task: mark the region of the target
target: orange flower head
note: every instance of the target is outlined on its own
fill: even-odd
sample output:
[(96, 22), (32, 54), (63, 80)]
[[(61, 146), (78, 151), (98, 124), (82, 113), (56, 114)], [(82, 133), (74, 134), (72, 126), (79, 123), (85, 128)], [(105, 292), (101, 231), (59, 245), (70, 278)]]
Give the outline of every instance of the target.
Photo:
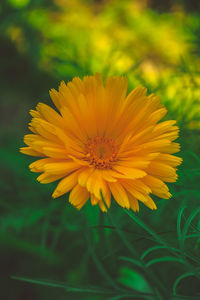
[(179, 128), (175, 124), (174, 120), (159, 122), (167, 112), (165, 107), (160, 104), (160, 99), (155, 94), (146, 96), (146, 88), (142, 87), (135, 88), (131, 93), (127, 95), (127, 79), (123, 77), (109, 77), (104, 86), (100, 73), (93, 76), (85, 76), (82, 80), (76, 76), (69, 84), (61, 83), (58, 91), (51, 89), (50, 95), (57, 109), (57, 112), (46, 104), (39, 103), (35, 110), (29, 111), (33, 118), (29, 125), (32, 134), (25, 135), (24, 141), (27, 146), (20, 149), (21, 153), (42, 158), (30, 164), (31, 171), (41, 173), (37, 179), (42, 183), (48, 183), (60, 180), (52, 196), (56, 198), (70, 191), (69, 202), (79, 209), (89, 200), (93, 206), (98, 204), (102, 211), (106, 211), (111, 205), (111, 196), (121, 206), (139, 212), (139, 201), (152, 209), (156, 209), (156, 205), (149, 194), (154, 194), (159, 197), (168, 199), (171, 195), (165, 182), (173, 182), (177, 181), (176, 167), (182, 162), (181, 158), (171, 155), (179, 151), (179, 144), (174, 142), (178, 135)]

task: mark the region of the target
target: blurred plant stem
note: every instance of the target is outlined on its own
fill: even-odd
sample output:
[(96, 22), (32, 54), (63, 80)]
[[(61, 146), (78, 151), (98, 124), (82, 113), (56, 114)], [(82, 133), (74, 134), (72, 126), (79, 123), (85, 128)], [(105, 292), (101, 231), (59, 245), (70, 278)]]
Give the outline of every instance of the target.
[(104, 221), (104, 213), (101, 211), (99, 211), (99, 226), (98, 230), (99, 238), (99, 244), (105, 245), (105, 236)]

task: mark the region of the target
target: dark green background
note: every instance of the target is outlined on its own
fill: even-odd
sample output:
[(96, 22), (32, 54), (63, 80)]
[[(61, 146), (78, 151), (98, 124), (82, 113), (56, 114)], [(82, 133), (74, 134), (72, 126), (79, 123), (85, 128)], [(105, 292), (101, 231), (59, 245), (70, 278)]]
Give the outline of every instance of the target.
[[(104, 1), (2, 0), (0, 4), (0, 118), (1, 125), (0, 138), (1, 143), (0, 152), (1, 169), (0, 182), (1, 195), (0, 202), (1, 213), (0, 224), (0, 246), (1, 300), (83, 299), (200, 299), (200, 260), (199, 256), (200, 230), (199, 216), (200, 190), (199, 184), (200, 166), (199, 150), (200, 146), (199, 130), (200, 126), (200, 67), (199, 39), (200, 27), (200, 1)], [(69, 81), (74, 77), (92, 74), (97, 71), (101, 72), (104, 78), (112, 74), (127, 75), (129, 83), (129, 90), (139, 85), (148, 86), (148, 92), (155, 92), (159, 95), (169, 111), (167, 119), (177, 119), (181, 130), (179, 141), (182, 147), (180, 155), (185, 160), (179, 170), (179, 179), (177, 183), (168, 185), (173, 196), (171, 200), (155, 199), (159, 210), (153, 212), (141, 204), (139, 214), (128, 213), (113, 202), (109, 213), (102, 216), (97, 207), (92, 207), (89, 203), (79, 212), (69, 204), (66, 195), (56, 200), (50, 197), (56, 184), (42, 185), (37, 183), (35, 174), (30, 173), (28, 166), (34, 160), (19, 153), (19, 147), (23, 146), (23, 137), (27, 132), (27, 126), (30, 119), (29, 110), (41, 101), (52, 105), (48, 92), (50, 88), (57, 88), (61, 80)], [(152, 266), (142, 267), (138, 265), (138, 258), (146, 250), (160, 244), (163, 248), (153, 251), (144, 258), (144, 264), (151, 262)], [(176, 280), (184, 274), (185, 278), (178, 284), (175, 295)]]

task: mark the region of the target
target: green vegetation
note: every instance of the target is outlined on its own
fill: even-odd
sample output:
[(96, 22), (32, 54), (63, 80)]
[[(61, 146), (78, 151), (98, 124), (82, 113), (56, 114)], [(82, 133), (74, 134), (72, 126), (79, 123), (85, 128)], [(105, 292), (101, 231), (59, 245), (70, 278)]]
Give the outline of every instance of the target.
[[(1, 291), (2, 299), (17, 300), (27, 299), (32, 300), (97, 299), (171, 299), (200, 299), (200, 158), (199, 154), (200, 146), (200, 54), (199, 50), (200, 12), (198, 1), (166, 1), (161, 5), (162, 1), (112, 0), (102, 1), (86, 0), (3, 0), (0, 4), (0, 48), (1, 128), (0, 137), (1, 143), (0, 154), (1, 160), (0, 237)], [(19, 153), (30, 117), (28, 111), (40, 101), (50, 103), (49, 88), (56, 88), (61, 80), (70, 81), (74, 76), (93, 75), (96, 71), (102, 73), (104, 78), (112, 74), (127, 75), (130, 90), (139, 85), (147, 85), (149, 93), (154, 92), (159, 95), (169, 111), (166, 118), (177, 120), (181, 130), (179, 140), (182, 149), (179, 155), (183, 158), (183, 163), (179, 169), (179, 179), (177, 183), (168, 185), (173, 196), (170, 200), (155, 199), (159, 210), (151, 211), (141, 204), (139, 214), (121, 209), (113, 200), (111, 210), (102, 216), (98, 208), (92, 207), (89, 203), (79, 212), (68, 203), (66, 195), (56, 200), (50, 198), (55, 184), (42, 185), (36, 182), (36, 175), (30, 173), (28, 166), (34, 159), (28, 158)]]

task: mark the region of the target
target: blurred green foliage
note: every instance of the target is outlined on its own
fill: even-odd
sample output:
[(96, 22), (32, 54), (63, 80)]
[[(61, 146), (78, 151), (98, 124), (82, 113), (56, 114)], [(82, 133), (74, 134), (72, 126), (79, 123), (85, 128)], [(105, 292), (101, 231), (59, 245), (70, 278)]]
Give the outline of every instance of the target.
[[(1, 174), (0, 188), (1, 226), (0, 238), (1, 264), (1, 291), (2, 299), (16, 300), (31, 299), (109, 299), (200, 299), (200, 261), (199, 257), (200, 237), (199, 203), (200, 199), (199, 177), (200, 173), (200, 138), (199, 134), (200, 124), (200, 47), (200, 12), (199, 1), (108, 0), (101, 1), (87, 0), (2, 0), (0, 4), (0, 82), (1, 94), (0, 98), (1, 124), (0, 140)], [(170, 185), (172, 196), (171, 200), (157, 200), (158, 211), (152, 212), (142, 206), (138, 215), (123, 210), (113, 203), (112, 207), (102, 220), (98, 209), (87, 204), (79, 213), (68, 203), (66, 195), (54, 201), (50, 196), (56, 184), (42, 185), (35, 182), (35, 175), (29, 173), (28, 164), (33, 160), (18, 153), (18, 149), (23, 143), (23, 136), (27, 130), (27, 124), (30, 119), (27, 112), (36, 105), (39, 100), (49, 103), (48, 89), (58, 86), (60, 80), (70, 80), (75, 76), (89, 75), (100, 71), (105, 78), (112, 74), (127, 75), (130, 89), (140, 85), (148, 86), (148, 91), (157, 93), (169, 110), (167, 118), (177, 119), (181, 130), (180, 142), (182, 146), (181, 156), (185, 160), (179, 171), (179, 182)]]

